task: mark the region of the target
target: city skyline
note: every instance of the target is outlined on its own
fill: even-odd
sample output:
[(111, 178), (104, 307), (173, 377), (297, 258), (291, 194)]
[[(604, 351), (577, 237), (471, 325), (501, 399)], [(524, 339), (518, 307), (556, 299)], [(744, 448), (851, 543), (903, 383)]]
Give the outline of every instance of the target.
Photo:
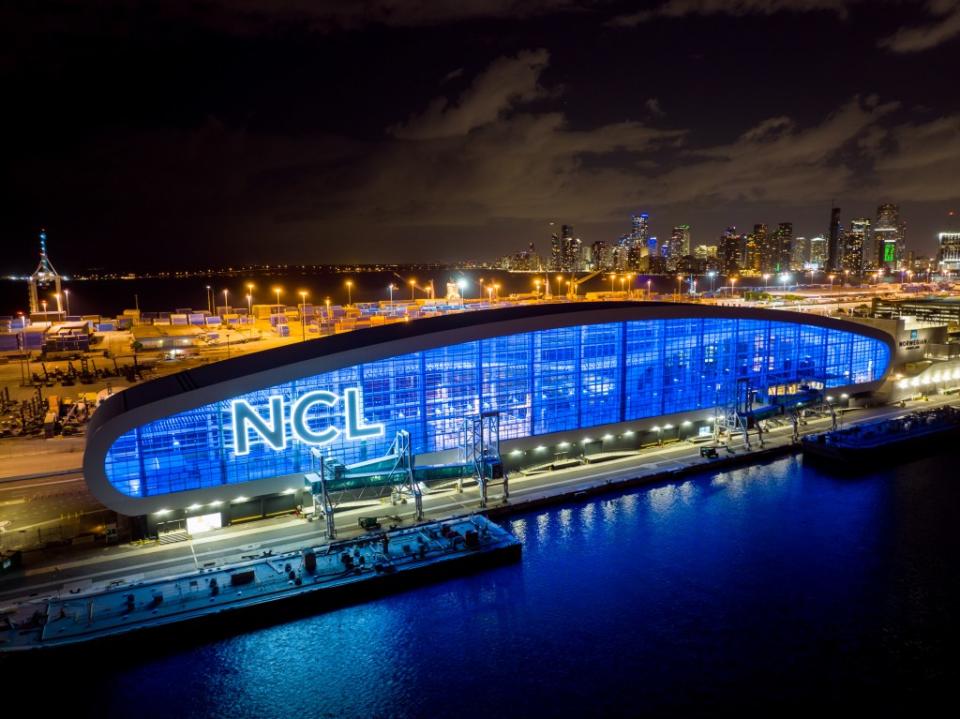
[(0, 235), (11, 249), (5, 271), (32, 264), (36, 231), (45, 226), (63, 267), (140, 267), (171, 259), (157, 247), (175, 246), (180, 264), (275, 262), (447, 261), (504, 254), (544, 236), (549, 220), (574, 224), (588, 242), (616, 239), (622, 219), (641, 207), (657, 220), (652, 232), (662, 238), (680, 223), (715, 236), (725, 227), (789, 221), (803, 237), (824, 233), (831, 201), (848, 217), (870, 216), (879, 202), (896, 202), (909, 220), (908, 249), (931, 254), (948, 211), (960, 206), (960, 189), (952, 169), (960, 156), (960, 100), (942, 89), (960, 53), (954, 27), (957, 10), (918, 3), (806, 2), (697, 3), (669, 0), (638, 10), (632, 3), (465, 3), (420, 7), (375, 2), (361, 14), (334, 4), (211, 3), (203, 10), (179, 2), (145, 15), (132, 0), (109, 0), (92, 8), (74, 1), (38, 10), (16, 2), (6, 11), (10, 45), (25, 48), (0, 66), (13, 108), (2, 120), (10, 144), (3, 182), (10, 209), (0, 219)]

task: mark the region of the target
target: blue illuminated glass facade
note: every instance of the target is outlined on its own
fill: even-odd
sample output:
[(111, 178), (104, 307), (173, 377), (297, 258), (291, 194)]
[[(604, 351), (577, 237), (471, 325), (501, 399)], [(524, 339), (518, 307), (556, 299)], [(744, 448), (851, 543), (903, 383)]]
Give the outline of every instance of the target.
[[(796, 323), (746, 319), (697, 318), (624, 321), (542, 330), (469, 342), (388, 358), (291, 381), (238, 397), (266, 414), (269, 396), (283, 395), (288, 413), (293, 402), (308, 391), (325, 390), (340, 395), (348, 388), (362, 389), (364, 420), (385, 425), (383, 437), (360, 441), (340, 437), (322, 450), (346, 464), (383, 455), (398, 430), (410, 431), (414, 454), (459, 448), (463, 419), (489, 409), (499, 411), (501, 439), (519, 438), (713, 407), (729, 401), (738, 378), (746, 378), (761, 394), (793, 383), (812, 382), (827, 388), (867, 383), (883, 378), (890, 360), (888, 345), (880, 340), (843, 331)], [(119, 437), (107, 454), (105, 468), (110, 483), (125, 496), (142, 497), (241, 483), (311, 470), (310, 448), (292, 438), (281, 452), (254, 438), (248, 454), (236, 456), (232, 450), (231, 398), (146, 424)], [(343, 409), (318, 406), (310, 411), (309, 422), (343, 428)]]

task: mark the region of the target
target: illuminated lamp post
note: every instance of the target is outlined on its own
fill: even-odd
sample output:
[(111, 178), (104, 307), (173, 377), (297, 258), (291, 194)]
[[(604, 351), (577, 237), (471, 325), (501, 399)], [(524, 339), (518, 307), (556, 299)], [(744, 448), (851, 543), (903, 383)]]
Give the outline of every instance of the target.
[(228, 289), (224, 289), (223, 291), (224, 297), (224, 314), (227, 314), (229, 310), (228, 293)]
[(65, 303), (66, 315), (69, 316), (70, 314), (70, 308), (69, 297), (70, 293), (69, 289), (64, 290)]
[(353, 284), (352, 280), (347, 280), (345, 283), (347, 289), (348, 295), (348, 301), (347, 305), (348, 307), (352, 305), (352, 288)]
[(252, 317), (252, 295), (248, 292), (247, 296), (246, 294), (246, 298), (248, 305), (248, 317)]
[(766, 292), (768, 288), (768, 280), (770, 276), (769, 273), (765, 273), (761, 276), (764, 282), (764, 291)]
[(280, 307), (280, 300), (282, 289), (282, 287), (274, 287), (273, 290), (276, 294), (276, 304), (278, 308), (278, 314)]
[(250, 310), (252, 313), (252, 308), (253, 290), (255, 289), (255, 285), (252, 283), (247, 283), (246, 286), (250, 300), (251, 307)]
[(535, 290), (535, 298), (538, 302), (540, 299), (540, 290), (541, 282), (539, 278), (534, 280)]
[(731, 296), (735, 296), (735, 286), (738, 278), (736, 277), (732, 277), (730, 278), (731, 290)]
[(682, 274), (677, 274), (677, 279), (676, 301), (679, 301), (680, 297), (681, 286), (682, 278)]
[(652, 299), (652, 294), (651, 285), (652, 281), (653, 280), (649, 279), (646, 281), (647, 291), (647, 297), (648, 301)]
[(834, 284), (835, 275), (831, 273), (827, 276), (830, 281), (831, 292), (833, 290)]
[(562, 275), (557, 275), (556, 278), (558, 286), (557, 291), (558, 296), (562, 296), (562, 285), (563, 279)]
[(48, 314), (47, 313), (47, 300), (42, 300), (41, 302), (43, 309), (44, 315)]
[(717, 276), (717, 271), (712, 270), (707, 273), (711, 283), (711, 296), (714, 292), (715, 286), (715, 279)]
[(309, 294), (305, 291), (301, 290), (299, 293), (301, 299), (300, 312), (301, 325), (302, 335), (302, 341), (305, 341), (305, 326), (306, 304), (306, 298)]
[(409, 279), (409, 284), (411, 292), (411, 302), (415, 301), (415, 290), (416, 288), (415, 279), (411, 279), (410, 281)]
[(461, 308), (465, 308), (465, 291), (468, 286), (467, 280), (461, 277), (457, 282), (460, 293), (461, 304)]
[(393, 295), (394, 290), (396, 289), (394, 284), (390, 283), (388, 286), (389, 293), (390, 297), (389, 302), (391, 306), (392, 306), (394, 302)]
[(54, 293), (54, 297), (57, 303), (57, 309), (58, 315), (62, 314), (62, 308), (61, 293), (57, 292), (58, 293)]
[(500, 284), (498, 283), (494, 283), (493, 286), (494, 291), (496, 299), (499, 303), (499, 294)]
[(615, 282), (617, 275), (614, 273), (610, 273), (611, 287), (611, 293), (615, 293)]
[(212, 289), (210, 285), (206, 285), (205, 288), (206, 300), (208, 307), (208, 311), (212, 316), (213, 312)]

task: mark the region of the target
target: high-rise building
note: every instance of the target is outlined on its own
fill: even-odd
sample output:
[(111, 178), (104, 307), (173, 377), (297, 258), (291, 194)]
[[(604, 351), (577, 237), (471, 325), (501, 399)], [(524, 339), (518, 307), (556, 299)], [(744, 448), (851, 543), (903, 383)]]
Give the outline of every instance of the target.
[(791, 261), (792, 269), (799, 271), (805, 269), (810, 259), (809, 248), (810, 244), (807, 238), (801, 236), (793, 238), (793, 246), (791, 256)]
[(790, 271), (792, 264), (793, 226), (791, 222), (781, 222), (772, 236), (770, 244), (773, 263), (773, 272), (781, 272)]
[(869, 240), (871, 223), (870, 219), (861, 217), (851, 220), (850, 230), (845, 233), (844, 240), (842, 263), (842, 269), (853, 275), (861, 275), (864, 268), (864, 247)]
[(753, 230), (748, 240), (748, 249), (752, 239), (754, 250), (754, 257), (751, 259), (749, 252), (747, 265), (744, 269), (751, 269), (761, 273), (772, 272), (775, 264), (776, 253), (773, 248), (772, 239), (768, 232), (767, 224), (755, 224)]
[(649, 255), (649, 215), (646, 213), (640, 213), (632, 216), (632, 228), (630, 236), (634, 252), (635, 262), (638, 265), (639, 258)]
[(822, 236), (817, 236), (810, 239), (809, 244), (809, 264), (812, 268), (822, 270), (827, 268), (828, 254), (828, 242), (826, 238)]
[(609, 270), (613, 268), (612, 248), (608, 242), (602, 240), (594, 242), (591, 247), (591, 253), (594, 270)]
[(938, 233), (938, 250), (937, 263), (939, 271), (943, 273), (960, 271), (960, 231), (946, 231)]
[(770, 232), (766, 224), (754, 225), (754, 234), (760, 250), (761, 258), (761, 271), (770, 273), (777, 272), (780, 268), (781, 261), (780, 244), (780, 229)]
[(718, 252), (718, 256), (720, 267), (720, 271), (725, 274), (730, 275), (739, 272), (741, 265), (741, 239), (736, 230), (736, 227), (732, 226), (726, 229), (719, 239)]
[(671, 251), (677, 253), (681, 256), (686, 256), (691, 254), (691, 233), (689, 224), (682, 224), (674, 227), (671, 238)]
[(611, 249), (611, 259), (612, 269), (616, 271), (624, 271), (630, 268), (632, 249), (632, 244), (629, 235), (622, 235), (619, 239), (615, 246)]
[(874, 251), (876, 255), (876, 267), (895, 270), (900, 266), (905, 257), (905, 224), (900, 220), (899, 208), (896, 204), (885, 203), (878, 206), (876, 221), (873, 232)]
[(825, 269), (835, 272), (841, 270), (842, 250), (841, 238), (842, 228), (840, 221), (840, 214), (841, 208), (832, 206), (828, 235), (827, 257)]
[(551, 240), (551, 270), (561, 272), (581, 271), (583, 267), (583, 248), (581, 240), (573, 235), (573, 225), (563, 224), (559, 235), (553, 234)]
[(554, 232), (551, 235), (550, 271), (562, 271), (563, 267), (563, 246), (560, 235)]

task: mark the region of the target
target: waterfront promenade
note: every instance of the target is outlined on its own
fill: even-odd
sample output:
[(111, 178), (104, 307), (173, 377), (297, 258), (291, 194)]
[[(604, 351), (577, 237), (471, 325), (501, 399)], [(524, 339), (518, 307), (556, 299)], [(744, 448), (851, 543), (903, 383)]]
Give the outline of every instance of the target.
[[(43, 557), (28, 560), (25, 570), (0, 578), (0, 606), (30, 593), (56, 593), (116, 582), (132, 582), (180, 573), (201, 566), (216, 566), (248, 558), (268, 550), (276, 553), (292, 550), (323, 539), (323, 523), (286, 515), (276, 518), (236, 525), (175, 544), (146, 543), (44, 553)], [(493, 493), (487, 512), (496, 518), (552, 503), (570, 501), (595, 493), (611, 492), (642, 484), (687, 482), (684, 475), (754, 464), (799, 450), (789, 426), (776, 428), (764, 435), (764, 447), (751, 435), (752, 450), (746, 450), (739, 436), (715, 460), (700, 458), (699, 446), (685, 442), (650, 448), (628, 457), (525, 476), (518, 473), (510, 476), (510, 502), (504, 503)], [(336, 513), (338, 539), (362, 534), (356, 523), (360, 516), (390, 517), (386, 522), (403, 526), (414, 522), (413, 504), (392, 506), (389, 502), (375, 500), (346, 507)], [(479, 493), (476, 485), (468, 485), (461, 494), (452, 486), (432, 491), (424, 497), (425, 520), (443, 519), (479, 510)], [(845, 425), (892, 416), (906, 411), (898, 407), (882, 407), (848, 412), (843, 419)], [(909, 404), (909, 408), (938, 406), (958, 403), (957, 397), (942, 397)], [(829, 417), (811, 421), (802, 429), (804, 434), (829, 429)]]

